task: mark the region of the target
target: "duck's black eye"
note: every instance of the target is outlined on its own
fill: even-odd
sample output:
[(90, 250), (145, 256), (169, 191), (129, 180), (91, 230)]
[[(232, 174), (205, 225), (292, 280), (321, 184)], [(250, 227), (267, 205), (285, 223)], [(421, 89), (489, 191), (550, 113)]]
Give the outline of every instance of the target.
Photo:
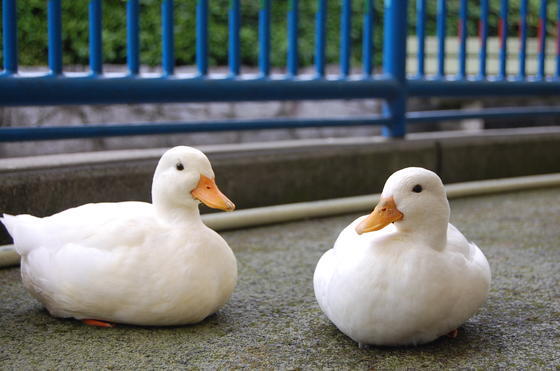
[(179, 162), (179, 163), (176, 164), (176, 169), (180, 171), (182, 171), (184, 168), (183, 164)]
[(421, 185), (418, 184), (414, 186), (412, 190), (413, 192), (418, 193), (422, 192), (423, 189)]

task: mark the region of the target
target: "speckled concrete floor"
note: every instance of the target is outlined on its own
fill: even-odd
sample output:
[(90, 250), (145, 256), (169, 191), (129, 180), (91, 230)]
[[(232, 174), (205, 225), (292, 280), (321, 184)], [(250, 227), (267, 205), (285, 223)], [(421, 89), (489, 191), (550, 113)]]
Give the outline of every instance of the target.
[(493, 271), (493, 285), (488, 302), (479, 313), (464, 325), (458, 339), (444, 338), (420, 347), (359, 349), (355, 343), (341, 333), (323, 316), (315, 302), (312, 285), (313, 270), (320, 255), (330, 248), (339, 231), (357, 215), (350, 215), (223, 233), (235, 252), (239, 265), (240, 280), (232, 299), (220, 312), (198, 325), (172, 328), (145, 328), (122, 326), (112, 329), (91, 328), (73, 320), (61, 320), (50, 317), (24, 290), (20, 281), (18, 268), (0, 269), (0, 369), (104, 368), (108, 369), (249, 367), (254, 368), (391, 368), (395, 367), (460, 368), (556, 368), (560, 367), (560, 216), (560, 188), (454, 200), (452, 204), (452, 221), (485, 251)]

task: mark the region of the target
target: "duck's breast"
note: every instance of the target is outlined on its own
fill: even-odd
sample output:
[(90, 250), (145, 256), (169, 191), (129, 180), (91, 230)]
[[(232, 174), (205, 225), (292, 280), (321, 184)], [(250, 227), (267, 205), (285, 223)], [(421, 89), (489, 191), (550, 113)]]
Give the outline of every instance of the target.
[(487, 293), (489, 280), (484, 271), (477, 268), (477, 263), (468, 260), (461, 254), (440, 252), (424, 246), (420, 247), (387, 233), (377, 237), (368, 237), (368, 243), (355, 243), (351, 246), (336, 245), (337, 254), (326, 292), (323, 307), (327, 308), (329, 318), (345, 333), (356, 340), (365, 343), (388, 344), (419, 343), (431, 340), (455, 328), (471, 316), (485, 300)]

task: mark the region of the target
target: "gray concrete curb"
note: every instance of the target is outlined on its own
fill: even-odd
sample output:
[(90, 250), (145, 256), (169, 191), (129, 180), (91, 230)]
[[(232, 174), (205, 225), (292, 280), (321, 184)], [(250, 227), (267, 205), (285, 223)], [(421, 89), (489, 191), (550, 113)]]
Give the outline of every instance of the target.
[[(202, 219), (207, 226), (217, 231), (246, 228), (313, 218), (340, 215), (361, 211), (370, 210), (379, 200), (380, 194), (365, 195), (334, 199), (268, 206), (241, 210), (228, 213), (215, 213), (203, 215)], [(449, 184), (445, 186), (448, 199), (505, 192), (560, 186), (560, 173), (540, 175)], [(0, 268), (13, 265), (19, 264), (19, 257), (13, 245), (0, 245)]]

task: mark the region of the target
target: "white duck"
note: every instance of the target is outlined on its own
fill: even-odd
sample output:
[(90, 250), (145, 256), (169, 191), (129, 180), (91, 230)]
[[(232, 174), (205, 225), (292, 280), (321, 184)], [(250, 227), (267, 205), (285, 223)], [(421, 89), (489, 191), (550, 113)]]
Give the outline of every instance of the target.
[(361, 345), (401, 345), (426, 343), (446, 334), (457, 334), (456, 329), (476, 312), (485, 301), (488, 294), (491, 277), (489, 264), (480, 249), (473, 243), (468, 241), (459, 230), (449, 223), (450, 211), (444, 187), (439, 177), (431, 171), (421, 168), (410, 167), (396, 172), (389, 177), (384, 187), (379, 203), (370, 215), (358, 218), (341, 232), (333, 248), (323, 255), (317, 265), (314, 276), (314, 288), (317, 300), (323, 312), (342, 332)]
[(29, 215), (4, 215), (2, 221), (13, 238), (16, 250), (21, 256), (21, 270), (24, 287), (56, 317), (74, 317), (92, 325), (112, 326), (113, 322), (140, 325), (179, 325), (199, 322), (216, 311), (228, 301), (237, 281), (237, 266), (234, 254), (221, 236), (204, 225), (199, 214), (198, 205), (200, 201), (211, 207), (231, 211), (236, 207), (215, 185), (213, 171), (207, 158), (201, 151), (185, 146), (169, 149), (161, 158), (155, 171), (152, 188), (152, 204), (141, 202), (98, 203), (79, 206), (45, 218), (39, 218)]

